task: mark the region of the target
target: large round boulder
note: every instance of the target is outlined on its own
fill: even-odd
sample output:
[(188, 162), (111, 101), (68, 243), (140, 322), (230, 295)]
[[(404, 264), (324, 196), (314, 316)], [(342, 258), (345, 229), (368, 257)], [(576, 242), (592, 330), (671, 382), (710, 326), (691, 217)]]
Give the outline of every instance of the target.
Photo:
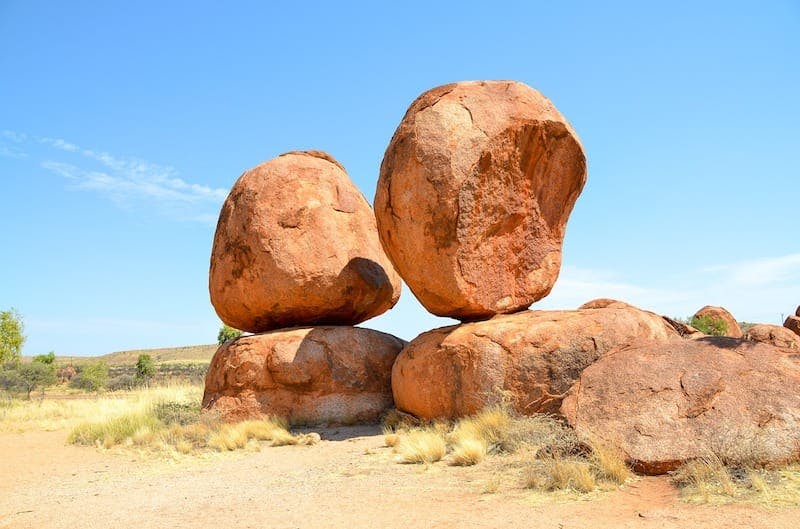
[(580, 435), (598, 438), (619, 446), (637, 471), (652, 474), (660, 474), (673, 470), (686, 461), (714, 454), (734, 464), (772, 465), (800, 458), (800, 366), (795, 355), (766, 344), (724, 337), (706, 337), (696, 340), (678, 340), (639, 343), (610, 352), (585, 369), (563, 401), (561, 412)]
[(800, 337), (800, 316), (793, 316), (789, 315), (786, 319), (784, 323), (784, 327), (788, 329)]
[(550, 292), (560, 270), (562, 245), (567, 219), (586, 180), (586, 161), (580, 141), (570, 125), (546, 97), (526, 85), (511, 81), (458, 82), (424, 92), (409, 108), (389, 144), (382, 163), (374, 204), (381, 241), (401, 276), (426, 309), (434, 314), (465, 320), (476, 320), (524, 309)]
[(694, 314), (693, 318), (706, 319), (723, 322), (725, 327), (725, 332), (721, 335), (733, 338), (742, 338), (743, 333), (737, 321), (729, 311), (722, 307), (714, 306), (705, 306)]
[(747, 330), (743, 338), (752, 341), (761, 342), (792, 351), (796, 353), (800, 351), (800, 337), (789, 329), (781, 326), (765, 324), (757, 324)]
[(235, 328), (251, 332), (261, 332), (279, 328), (307, 325), (353, 325), (384, 312), (395, 304), (400, 294), (400, 280), (383, 251), (377, 234), (375, 219), (370, 206), (348, 177), (342, 166), (327, 154), (317, 151), (286, 153), (245, 172), (234, 185), (222, 208), (213, 244), (209, 280), (210, 299), (222, 321)]
[(473, 414), (490, 405), (505, 401), (521, 414), (557, 413), (564, 395), (582, 371), (607, 351), (641, 338), (664, 340), (679, 336), (660, 316), (631, 307), (570, 311), (529, 311), (497, 316), (489, 320), (441, 328), (424, 333), (410, 342), (398, 357), (392, 371), (392, 387), (397, 409), (425, 419), (462, 417)]
[(206, 377), (203, 409), (216, 412), (229, 421), (278, 415), (292, 423), (310, 423), (331, 422), (348, 423), (376, 421), (392, 403), (390, 380), (393, 362), (405, 344), (403, 340), (387, 334), (363, 328), (329, 326), (291, 329), (241, 337), (220, 346), (212, 360)]

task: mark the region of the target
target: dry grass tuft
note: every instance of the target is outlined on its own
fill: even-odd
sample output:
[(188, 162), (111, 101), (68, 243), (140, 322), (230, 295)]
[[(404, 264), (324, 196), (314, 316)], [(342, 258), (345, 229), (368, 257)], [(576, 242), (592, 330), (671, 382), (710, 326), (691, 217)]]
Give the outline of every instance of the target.
[(800, 506), (800, 466), (796, 464), (782, 469), (763, 469), (726, 466), (722, 457), (713, 454), (687, 462), (673, 473), (673, 480), (680, 490), (682, 499), (690, 503), (719, 504), (740, 501), (768, 507), (781, 506)]
[(528, 469), (525, 482), (526, 487), (545, 491), (568, 490), (583, 493), (593, 492), (597, 486), (597, 480), (591, 463), (585, 459), (553, 457), (539, 460)]
[(404, 463), (433, 463), (442, 459), (446, 453), (447, 444), (441, 432), (432, 428), (410, 430), (400, 438), (395, 448), (400, 457), (400, 461)]
[(468, 438), (463, 438), (452, 448), (452, 455), (451, 464), (458, 466), (467, 466), (476, 464), (483, 460), (487, 454), (487, 446), (486, 442), (480, 439)]

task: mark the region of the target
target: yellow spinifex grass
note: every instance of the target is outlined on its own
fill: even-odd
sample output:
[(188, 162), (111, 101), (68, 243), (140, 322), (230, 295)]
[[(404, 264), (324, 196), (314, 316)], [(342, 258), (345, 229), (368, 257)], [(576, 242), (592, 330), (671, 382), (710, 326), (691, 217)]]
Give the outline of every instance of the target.
[(779, 469), (768, 469), (747, 467), (739, 468), (727, 467), (719, 456), (711, 454), (685, 463), (673, 474), (673, 479), (680, 489), (682, 499), (688, 503), (721, 504), (736, 501), (750, 503), (766, 507), (785, 506), (800, 506), (800, 465), (796, 464)]
[(395, 449), (400, 457), (400, 461), (406, 463), (433, 463), (442, 459), (446, 452), (447, 444), (441, 432), (433, 428), (417, 428), (409, 431), (400, 437)]
[(30, 400), (12, 400), (8, 406), (0, 406), (0, 431), (15, 431), (20, 432), (34, 430), (52, 431), (62, 429), (71, 428), (80, 423), (88, 421), (98, 422), (126, 414), (146, 413), (157, 402), (199, 402), (202, 397), (203, 387), (199, 385), (181, 384), (139, 389), (134, 391), (118, 392), (99, 395), (82, 395), (78, 398), (48, 398), (42, 399), (34, 397)]

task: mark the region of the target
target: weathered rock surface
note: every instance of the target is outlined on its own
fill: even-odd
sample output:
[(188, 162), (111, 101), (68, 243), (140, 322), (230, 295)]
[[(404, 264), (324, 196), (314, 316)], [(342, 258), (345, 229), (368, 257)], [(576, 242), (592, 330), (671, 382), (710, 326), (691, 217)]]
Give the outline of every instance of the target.
[(425, 92), (411, 105), (388, 146), (381, 167), (374, 204), (381, 241), (401, 276), (423, 305), (434, 314), (468, 321), (521, 310), (549, 294), (560, 270), (562, 243), (567, 219), (586, 180), (586, 161), (581, 144), (571, 126), (546, 97), (524, 84), (511, 81), (476, 81), (445, 85)]
[(640, 338), (665, 340), (678, 335), (660, 316), (629, 307), (571, 311), (526, 311), (510, 315), (499, 315), (490, 320), (441, 328), (424, 333), (410, 342), (398, 357), (392, 371), (392, 386), (397, 409), (424, 418), (452, 418), (474, 414), (486, 406), (499, 402), (503, 393), (517, 411), (524, 414), (558, 412), (563, 396), (583, 370), (605, 352)]
[(659, 474), (672, 470), (687, 460), (714, 453), (735, 461), (749, 461), (764, 465), (782, 463), (800, 455), (800, 366), (796, 356), (769, 345), (722, 337), (708, 337), (697, 340), (673, 340), (666, 342), (642, 342), (610, 352), (584, 370), (562, 403), (561, 412), (580, 434), (595, 436), (620, 446), (639, 472)]
[(725, 336), (735, 338), (741, 338), (743, 334), (738, 323), (731, 313), (722, 307), (712, 306), (705, 306), (695, 313), (694, 317), (709, 317), (718, 320), (724, 321), (727, 329)]
[(796, 352), (800, 352), (800, 337), (787, 328), (775, 325), (763, 324), (759, 324), (749, 328), (744, 335), (744, 339), (752, 341), (761, 342)]
[(800, 305), (799, 305), (796, 310), (795, 316), (800, 317)]
[(800, 336), (800, 316), (788, 316), (784, 323), (784, 327), (795, 333), (796, 335)]
[(625, 302), (609, 298), (600, 298), (591, 300), (581, 305), (578, 310), (594, 309), (613, 308), (628, 308), (633, 306)]
[(689, 339), (694, 339), (701, 338), (707, 336), (707, 335), (692, 326), (674, 319), (666, 316), (661, 317), (669, 324), (683, 337)]
[(400, 280), (381, 247), (372, 210), (340, 165), (330, 155), (317, 151), (287, 153), (245, 172), (234, 185), (222, 208), (214, 240), (209, 278), (211, 301), (223, 322), (238, 329), (255, 332), (295, 326), (327, 324), (346, 325), (356, 324), (386, 311), (396, 303), (400, 293)]
[(390, 380), (393, 362), (405, 344), (403, 340), (387, 334), (363, 328), (327, 326), (284, 330), (242, 337), (222, 345), (213, 358), (206, 377), (203, 409), (218, 412), (225, 420), (240, 420), (268, 415), (284, 417), (293, 423), (341, 422), (346, 423), (375, 421), (392, 403)]

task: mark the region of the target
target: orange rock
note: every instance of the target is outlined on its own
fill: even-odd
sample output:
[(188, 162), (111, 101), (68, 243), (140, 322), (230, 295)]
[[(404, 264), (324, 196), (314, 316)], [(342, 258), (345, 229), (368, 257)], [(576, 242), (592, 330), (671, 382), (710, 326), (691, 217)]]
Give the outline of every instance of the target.
[(766, 465), (783, 463), (800, 457), (800, 364), (797, 356), (766, 344), (724, 337), (706, 337), (698, 340), (671, 340), (667, 342), (642, 342), (610, 352), (584, 370), (562, 403), (561, 412), (580, 435), (592, 436), (620, 446), (637, 471), (660, 475), (676, 468), (685, 461), (715, 453), (730, 461)]
[(511, 81), (457, 82), (427, 91), (411, 105), (388, 146), (381, 167), (374, 204), (381, 241), (401, 276), (427, 310), (437, 315), (473, 320), (521, 310), (550, 293), (559, 272), (565, 224), (586, 179), (586, 161), (581, 144), (568, 122), (544, 95), (523, 84)]
[(800, 351), (800, 337), (787, 328), (775, 325), (759, 324), (749, 328), (744, 335), (744, 339), (752, 341), (761, 342), (796, 352)]
[(722, 307), (712, 306), (705, 306), (695, 313), (694, 317), (709, 317), (716, 320), (721, 320), (725, 322), (727, 330), (724, 336), (735, 338), (741, 338), (743, 335), (738, 323), (731, 313)]
[(225, 419), (231, 421), (270, 415), (286, 418), (292, 423), (341, 422), (346, 423), (375, 421), (392, 403), (390, 381), (392, 364), (405, 342), (393, 336), (373, 330), (346, 326), (336, 326), (291, 329), (241, 337), (220, 346), (212, 360), (206, 377), (203, 409), (217, 412)]
[(661, 317), (676, 330), (680, 336), (689, 339), (695, 339), (705, 337), (706, 335), (692, 326), (687, 324), (665, 316)]
[(800, 337), (800, 316), (788, 316), (784, 323), (784, 327), (788, 329), (796, 334)]
[(633, 307), (633, 306), (625, 302), (620, 301), (608, 298), (599, 298), (587, 302), (582, 305), (578, 308), (579, 310), (592, 309), (600, 309), (612, 307), (613, 308), (618, 308)]
[(544, 413), (557, 413), (563, 396), (583, 369), (605, 352), (642, 337), (665, 340), (678, 334), (657, 315), (629, 307), (571, 311), (525, 311), (510, 315), (500, 315), (489, 320), (441, 328), (424, 333), (410, 342), (398, 357), (392, 371), (392, 387), (397, 408), (425, 419), (460, 417), (473, 414), (503, 398), (509, 399), (514, 409), (523, 414)]
[(209, 278), (209, 288), (212, 303), (222, 321), (237, 329), (254, 332), (297, 326), (326, 324), (347, 325), (356, 324), (386, 311), (397, 302), (400, 292), (400, 280), (384, 253), (378, 238), (374, 216), (368, 203), (349, 179), (342, 166), (327, 154), (316, 151), (286, 153), (245, 172), (234, 185), (222, 209), (214, 240)]

